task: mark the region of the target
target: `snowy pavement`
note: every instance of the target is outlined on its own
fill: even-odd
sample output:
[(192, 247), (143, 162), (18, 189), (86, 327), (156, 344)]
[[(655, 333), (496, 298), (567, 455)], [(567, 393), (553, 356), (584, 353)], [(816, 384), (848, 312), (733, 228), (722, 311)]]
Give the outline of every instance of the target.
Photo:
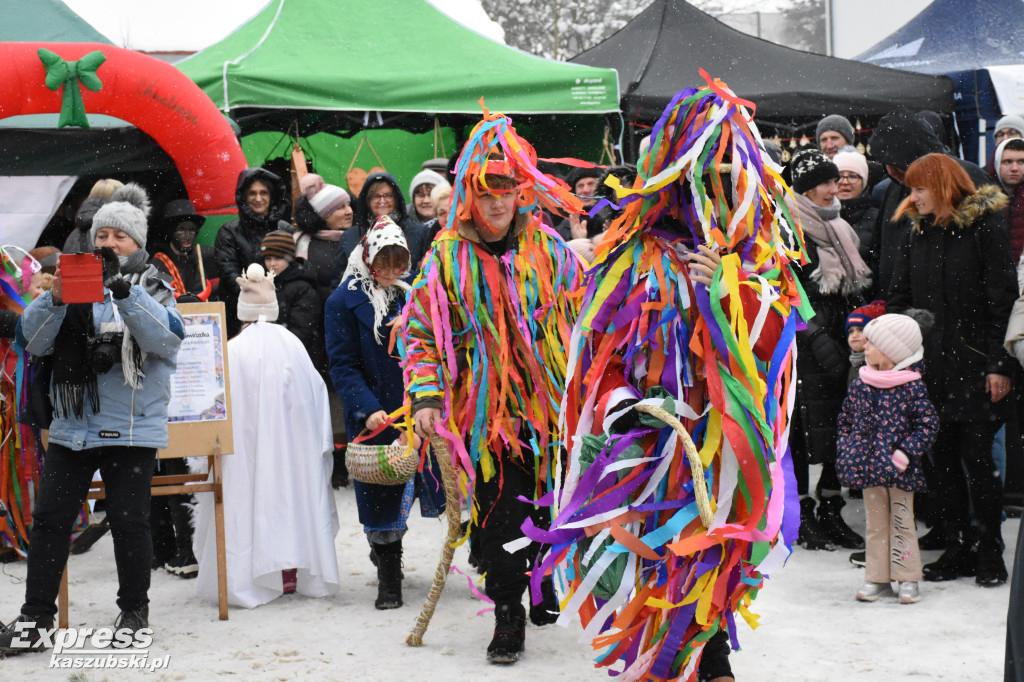
[[(352, 488), (335, 492), (343, 527), (336, 540), (343, 586), (338, 596), (317, 601), (290, 594), (255, 610), (231, 609), (229, 621), (218, 621), (216, 605), (196, 599), (193, 584), (161, 570), (154, 572), (151, 592), (152, 656), (170, 655), (168, 669), (151, 673), (135, 671), (86, 671), (76, 682), (131, 679), (162, 681), (229, 679), (263, 681), (295, 680), (510, 681), (595, 681), (608, 679), (605, 673), (591, 667), (589, 646), (578, 642), (579, 627), (528, 626), (525, 657), (513, 667), (487, 665), (484, 654), (494, 624), (490, 613), (475, 615), (488, 605), (473, 597), (463, 576), (451, 575), (422, 648), (408, 648), (404, 643), (431, 581), (445, 531), (441, 521), (420, 519), (415, 506), (405, 550), (405, 608), (383, 612), (374, 610), (375, 575), (357, 519)], [(829, 680), (833, 682), (888, 682), (917, 679), (926, 680), (988, 681), (1001, 679), (1009, 585), (992, 589), (978, 588), (970, 578), (947, 583), (922, 583), (920, 604), (899, 605), (894, 598), (866, 605), (853, 600), (864, 573), (847, 562), (849, 551), (810, 552), (797, 548), (785, 567), (771, 579), (753, 605), (762, 625), (754, 632), (742, 624), (739, 634), (742, 650), (731, 657), (738, 682)], [(116, 616), (116, 577), (109, 534), (86, 554), (71, 557), (71, 625), (81, 627), (110, 626)], [(0, 680), (69, 680), (71, 671), (49, 670), (50, 653), (20, 656), (0, 661)], [(0, 565), (0, 620), (13, 619), (23, 598), (25, 563)], [(1020, 520), (1012, 518), (1003, 524), (1007, 565), (1011, 564)], [(853, 528), (863, 530), (863, 507), (853, 499), (843, 512)], [(456, 552), (455, 565), (475, 578), (463, 547)], [(939, 553), (925, 552), (926, 563)]]

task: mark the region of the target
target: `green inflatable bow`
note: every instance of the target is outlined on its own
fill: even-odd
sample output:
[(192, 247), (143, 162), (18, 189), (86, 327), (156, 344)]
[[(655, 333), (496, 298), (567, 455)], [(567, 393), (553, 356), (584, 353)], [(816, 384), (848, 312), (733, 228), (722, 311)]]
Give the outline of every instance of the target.
[(81, 90), (76, 80), (91, 91), (99, 91), (103, 84), (96, 74), (97, 69), (105, 62), (106, 58), (102, 52), (96, 51), (86, 54), (77, 61), (67, 61), (53, 52), (40, 47), (38, 54), (46, 70), (45, 86), (54, 92), (63, 86), (62, 103), (58, 125), (58, 129), (70, 125), (90, 129), (82, 98)]

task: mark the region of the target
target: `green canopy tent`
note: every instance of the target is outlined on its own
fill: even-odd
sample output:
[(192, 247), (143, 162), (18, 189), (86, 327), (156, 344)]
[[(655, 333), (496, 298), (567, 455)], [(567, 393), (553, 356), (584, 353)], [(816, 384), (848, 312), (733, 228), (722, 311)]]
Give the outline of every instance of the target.
[[(490, 110), (509, 114), (542, 156), (569, 155), (598, 159), (605, 130), (605, 115), (618, 113), (618, 87), (616, 71), (546, 60), (497, 43), (459, 24), (426, 1), (382, 0), (371, 3), (340, 3), (332, 0), (273, 0), (259, 13), (223, 40), (176, 65), (242, 126), (244, 150), (251, 164), (290, 150), (292, 138), (298, 138), (317, 169), (329, 182), (344, 185), (344, 176), (363, 138), (368, 138), (383, 165), (405, 186), (427, 158), (454, 152), (463, 134), (481, 115), (480, 98)], [(380, 165), (365, 143), (356, 164), (363, 168)]]

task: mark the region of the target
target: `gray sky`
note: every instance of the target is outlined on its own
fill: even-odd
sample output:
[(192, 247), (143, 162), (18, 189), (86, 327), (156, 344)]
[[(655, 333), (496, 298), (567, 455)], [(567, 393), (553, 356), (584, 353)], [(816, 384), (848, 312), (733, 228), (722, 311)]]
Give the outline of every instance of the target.
[[(269, 0), (63, 0), (66, 4), (118, 46), (147, 51), (198, 51), (218, 41), (257, 13), (268, 4)], [(503, 41), (503, 29), (487, 17), (478, 0), (429, 0), (438, 8), (475, 30), (495, 40)]]

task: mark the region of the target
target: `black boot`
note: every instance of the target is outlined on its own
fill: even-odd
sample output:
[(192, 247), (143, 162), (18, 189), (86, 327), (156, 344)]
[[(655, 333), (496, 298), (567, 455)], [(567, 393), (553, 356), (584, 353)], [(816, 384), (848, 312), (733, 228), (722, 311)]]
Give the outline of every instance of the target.
[(846, 501), (839, 495), (831, 495), (823, 496), (818, 507), (817, 519), (820, 528), (829, 538), (834, 545), (848, 549), (865, 549), (864, 539), (847, 525), (841, 515), (841, 511)]
[(798, 537), (798, 544), (809, 550), (824, 550), (831, 551), (835, 549), (829, 538), (820, 527), (814, 513), (815, 505), (815, 500), (809, 496), (801, 499), (800, 522)]
[(553, 585), (553, 581), (551, 577), (546, 577), (542, 580), (541, 587), (542, 599), (540, 603), (535, 605), (531, 603), (529, 611), (529, 616), (530, 620), (534, 625), (541, 626), (555, 623), (559, 616), (559, 612), (558, 603)]
[(938, 560), (923, 567), (923, 575), (925, 580), (934, 582), (954, 580), (959, 577), (966, 577), (975, 576), (977, 569), (977, 553), (967, 531), (962, 530), (954, 531), (947, 529), (946, 540), (947, 549)]
[(335, 490), (344, 487), (348, 487), (349, 483), (349, 473), (345, 461), (345, 448), (334, 448), (333, 455), (332, 486)]
[(26, 614), (20, 614), (15, 620), (0, 629), (0, 652), (4, 657), (25, 653), (36, 653), (48, 648), (47, 642), (52, 642), (52, 636), (42, 637), (43, 631), (54, 628), (52, 616), (34, 616)]
[(126, 629), (130, 630), (134, 634), (140, 630), (149, 627), (148, 620), (148, 606), (144, 606), (137, 609), (122, 610), (116, 620), (114, 627), (115, 631)]
[(489, 662), (499, 664), (511, 664), (517, 661), (524, 649), (525, 633), (525, 609), (521, 603), (495, 603), (495, 626), (494, 635), (487, 649), (487, 658)]
[(372, 552), (377, 556), (378, 592), (374, 607), (380, 610), (394, 609), (403, 606), (402, 593), (402, 545), (401, 540), (386, 544), (375, 544)]
[(1003, 552), (1004, 546), (999, 532), (992, 534), (985, 534), (978, 543), (976, 569), (976, 584), (985, 587), (995, 587), (1005, 584), (1008, 578), (1008, 574), (1003, 559)]

